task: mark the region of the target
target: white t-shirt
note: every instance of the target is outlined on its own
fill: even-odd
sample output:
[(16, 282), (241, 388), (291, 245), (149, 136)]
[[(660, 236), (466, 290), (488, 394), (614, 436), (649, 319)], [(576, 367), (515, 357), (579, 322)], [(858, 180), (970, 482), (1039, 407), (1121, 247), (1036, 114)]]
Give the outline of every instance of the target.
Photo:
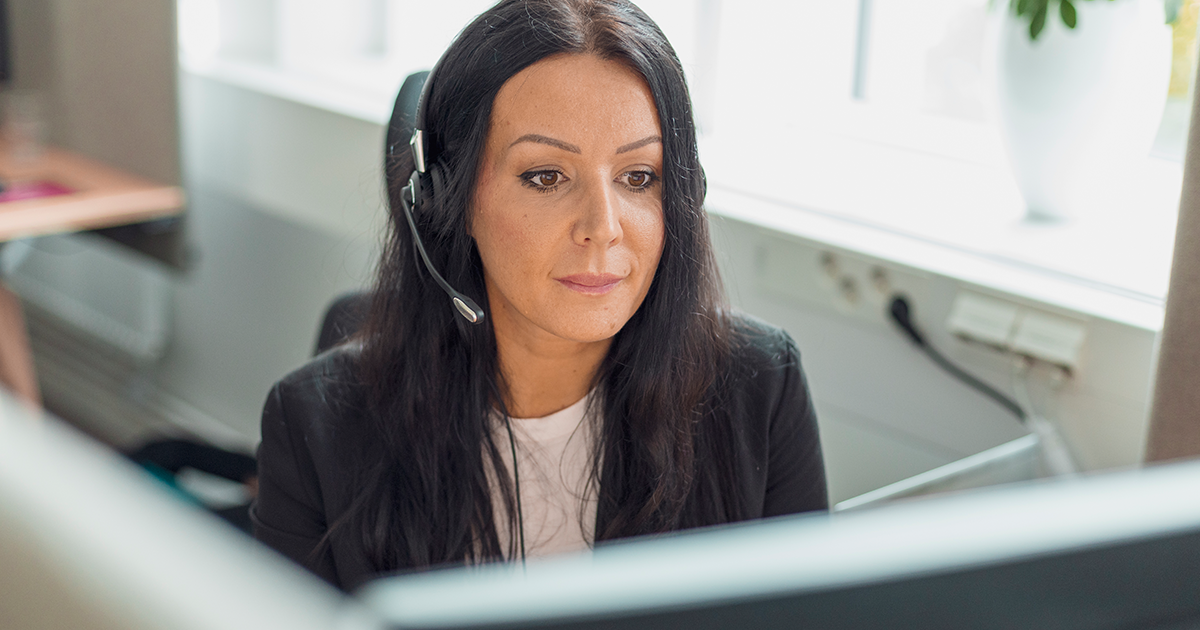
[[(592, 423), (584, 421), (590, 394), (571, 406), (542, 418), (512, 418), (511, 423), (516, 445), (526, 552), (528, 558), (559, 553), (589, 550), (593, 544), (597, 502), (595, 485), (590, 478), (594, 439)], [(512, 479), (512, 456), (508, 434), (502, 419), (498, 418), (493, 427), (493, 440)], [(493, 502), (497, 530), (502, 546), (509, 540), (508, 520), (497, 485), (493, 482)]]

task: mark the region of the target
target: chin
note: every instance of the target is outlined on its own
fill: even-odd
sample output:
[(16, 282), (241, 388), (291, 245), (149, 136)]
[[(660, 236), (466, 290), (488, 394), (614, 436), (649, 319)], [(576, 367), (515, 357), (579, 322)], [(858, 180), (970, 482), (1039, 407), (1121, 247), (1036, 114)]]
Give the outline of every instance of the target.
[(563, 338), (582, 343), (588, 343), (601, 341), (609, 339), (616, 335), (628, 321), (629, 317), (614, 317), (606, 313), (578, 313), (568, 315), (564, 319), (569, 320), (550, 329), (555, 334)]

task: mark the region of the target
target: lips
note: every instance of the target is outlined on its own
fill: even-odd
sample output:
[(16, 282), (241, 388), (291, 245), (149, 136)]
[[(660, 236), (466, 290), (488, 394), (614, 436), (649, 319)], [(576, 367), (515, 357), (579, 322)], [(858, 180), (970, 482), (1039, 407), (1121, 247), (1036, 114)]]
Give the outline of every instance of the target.
[(555, 279), (567, 287), (576, 292), (587, 295), (601, 295), (610, 293), (625, 277), (609, 274), (576, 274)]

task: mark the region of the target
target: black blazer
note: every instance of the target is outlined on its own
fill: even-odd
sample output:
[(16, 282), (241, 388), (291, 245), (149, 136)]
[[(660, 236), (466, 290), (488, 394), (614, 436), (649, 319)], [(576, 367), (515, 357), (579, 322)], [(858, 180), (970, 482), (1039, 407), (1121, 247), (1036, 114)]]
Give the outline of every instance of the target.
[[(349, 480), (355, 475), (347, 467), (372, 439), (361, 430), (361, 400), (354, 400), (356, 347), (340, 345), (278, 381), (267, 398), (262, 420), (262, 440), (258, 450), (259, 494), (250, 512), (257, 538), (338, 587), (349, 591), (377, 574), (354, 536), (335, 536), (320, 554), (313, 554), (328, 525), (345, 512), (355, 496)], [(785, 332), (756, 320), (737, 319), (741, 342), (734, 345), (736, 374), (726, 398), (741, 429), (738, 442), (729, 446), (750, 515), (766, 517), (828, 508), (826, 482), (816, 420), (795, 344)], [(598, 531), (602, 530), (606, 515), (598, 514)]]

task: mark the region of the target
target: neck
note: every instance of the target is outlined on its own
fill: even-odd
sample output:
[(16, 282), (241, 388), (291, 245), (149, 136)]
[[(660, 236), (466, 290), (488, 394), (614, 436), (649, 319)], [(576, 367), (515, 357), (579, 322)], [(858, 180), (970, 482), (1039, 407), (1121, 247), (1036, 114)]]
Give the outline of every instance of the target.
[(504, 318), (493, 318), (499, 365), (506, 386), (505, 401), (509, 414), (517, 418), (533, 418), (542, 417), (563, 409), (579, 401), (590, 391), (597, 371), (611, 344), (611, 338), (593, 342), (581, 342), (561, 338), (541, 330), (531, 330), (533, 325), (515, 326)]

